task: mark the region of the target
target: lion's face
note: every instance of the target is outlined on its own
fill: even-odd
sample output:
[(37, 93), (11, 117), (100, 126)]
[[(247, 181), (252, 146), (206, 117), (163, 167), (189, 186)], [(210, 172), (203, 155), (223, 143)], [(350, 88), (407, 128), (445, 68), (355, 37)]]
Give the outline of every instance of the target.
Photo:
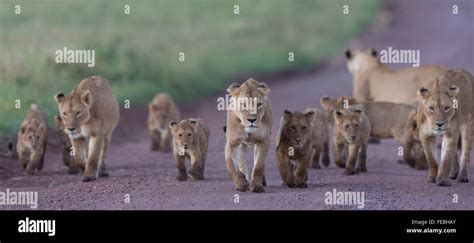
[(309, 111), (305, 113), (297, 112), (292, 112), (285, 110), (283, 114), (282, 120), (285, 137), (289, 139), (292, 146), (297, 148), (302, 147), (306, 144), (311, 137), (311, 131), (315, 115), (314, 111)]
[(36, 150), (41, 148), (43, 144), (44, 138), (44, 128), (39, 121), (35, 120), (34, 120), (26, 127), (22, 127), (20, 131), (23, 144), (29, 149), (33, 151), (37, 151)]
[(57, 103), (59, 108), (60, 116), (61, 120), (64, 125), (64, 131), (71, 137), (77, 136), (81, 134), (81, 125), (89, 121), (90, 117), (90, 113), (89, 111), (92, 104), (92, 99), (90, 91), (85, 91), (80, 95), (74, 94), (70, 96), (66, 97), (63, 93), (58, 93), (55, 97)]
[(265, 113), (265, 109), (268, 104), (268, 93), (271, 91), (265, 83), (259, 83), (257, 80), (249, 79), (241, 85), (235, 83), (229, 86), (227, 90), (235, 104), (234, 109), (230, 110), (239, 118), (241, 124), (244, 128), (247, 133), (253, 133), (258, 131), (260, 126), (261, 121)]
[(448, 130), (449, 124), (451, 120), (455, 113), (454, 101), (459, 89), (457, 86), (453, 85), (448, 88), (439, 87), (437, 84), (434, 89), (431, 91), (426, 88), (421, 88), (418, 92), (419, 96), (422, 98), (421, 103), (421, 110), (426, 117), (426, 121), (431, 128), (433, 134), (438, 135), (442, 135)]
[(350, 49), (346, 50), (345, 54), (347, 61), (347, 65), (349, 72), (353, 75), (355, 75), (362, 71), (372, 67), (374, 67), (380, 64), (380, 63), (377, 57), (377, 53), (375, 50), (371, 49), (367, 49), (366, 51), (360, 50), (348, 50)]
[(67, 147), (65, 148), (71, 147), (71, 145), (70, 140), (68, 135), (65, 131), (65, 127), (59, 115), (54, 117), (55, 124), (58, 130), (58, 133), (60, 141), (63, 147)]
[(353, 143), (360, 137), (361, 131), (361, 127), (360, 125), (362, 121), (362, 109), (336, 109), (334, 112), (334, 117), (336, 129), (338, 129), (339, 133), (343, 135), (344, 139), (349, 143)]
[(172, 136), (173, 134), (173, 139), (177, 144), (180, 149), (186, 149), (184, 150), (190, 149), (193, 142), (194, 141), (198, 125), (196, 120), (192, 119), (187, 119), (179, 122), (170, 122), (169, 126), (171, 130)]

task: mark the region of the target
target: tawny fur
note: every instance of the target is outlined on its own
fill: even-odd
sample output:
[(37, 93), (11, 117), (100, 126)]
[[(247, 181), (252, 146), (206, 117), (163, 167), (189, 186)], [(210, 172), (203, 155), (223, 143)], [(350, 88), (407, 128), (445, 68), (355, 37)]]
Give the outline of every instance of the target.
[(34, 174), (42, 169), (44, 164), (44, 158), (46, 150), (48, 126), (45, 114), (41, 110), (36, 104), (32, 104), (30, 109), (20, 126), (17, 139), (17, 144), (16, 148), (19, 158), (21, 164), (28, 174)]
[(416, 90), (422, 86), (425, 81), (435, 79), (447, 71), (446, 67), (438, 65), (429, 65), (417, 67), (412, 67), (395, 70), (390, 69), (388, 66), (380, 62), (373, 50), (370, 49), (366, 51), (360, 50), (346, 50), (346, 56), (348, 69), (353, 77), (353, 97), (360, 101), (385, 101), (397, 103), (416, 104), (417, 100), (416, 95)]
[(312, 137), (312, 143), (313, 153), (312, 158), (310, 164), (310, 168), (316, 168), (316, 169), (320, 168), (320, 160), (325, 167), (329, 166), (330, 162), (329, 149), (329, 137), (328, 124), (325, 115), (321, 109), (317, 108), (309, 108), (305, 110), (305, 114), (311, 111), (314, 113), (314, 119), (311, 131)]
[(61, 145), (62, 153), (62, 157), (63, 163), (67, 168), (68, 166), (68, 173), (71, 174), (76, 174), (80, 171), (79, 170), (73, 160), (74, 156), (72, 150), (73, 152), (71, 141), (68, 134), (65, 131), (65, 127), (60, 117), (60, 116), (55, 115), (54, 120), (57, 129), (59, 140)]
[[(257, 100), (255, 107), (251, 109), (229, 109), (227, 113), (225, 158), (228, 172), (238, 191), (245, 191), (249, 190), (249, 179), (251, 192), (264, 192), (264, 186), (266, 185), (265, 176), (265, 161), (270, 145), (270, 140), (272, 124), (272, 114), (271, 103), (268, 95), (270, 91), (267, 85), (250, 78), (240, 85), (236, 83), (230, 85), (227, 90), (231, 97), (236, 98), (248, 98)], [(250, 178), (246, 160), (246, 152), (248, 147), (254, 148), (254, 167)]]
[[(457, 178), (458, 182), (469, 182), (468, 174), (472, 142), (473, 104), (473, 93), (472, 80), (473, 76), (467, 71), (462, 69), (452, 69), (442, 76), (427, 83), (424, 87), (419, 89), (418, 93), (421, 99), (417, 111), (416, 118), (419, 130), (419, 135), (429, 167), (429, 182), (433, 182), (440, 186), (450, 186), (449, 176), (451, 168), (457, 168), (452, 165), (455, 160), (458, 140), (460, 134), (462, 149), (458, 175), (452, 174), (451, 178)], [(432, 148), (436, 145), (436, 136), (443, 135), (441, 159), (438, 163)]]
[(172, 136), (168, 125), (172, 121), (180, 121), (180, 114), (178, 109), (169, 95), (164, 93), (161, 93), (156, 95), (152, 101), (148, 105), (148, 131), (151, 141), (151, 150), (156, 151), (160, 151), (167, 152), (171, 151), (171, 144)]
[[(337, 109), (334, 113), (335, 124), (333, 132), (333, 153), (336, 165), (345, 169), (344, 175), (352, 175), (358, 172), (366, 172), (367, 144), (370, 132), (370, 123), (361, 106), (355, 105), (345, 109)], [(358, 160), (357, 167), (355, 166)]]
[(209, 129), (205, 121), (200, 118), (195, 119), (191, 118), (177, 122), (173, 121), (169, 123), (169, 127), (172, 134), (173, 146), (173, 154), (177, 163), (178, 173), (177, 180), (182, 181), (188, 179), (188, 173), (186, 172), (185, 159), (190, 159), (191, 163), (191, 168), (189, 172), (189, 177), (194, 180), (201, 180), (205, 179), (204, 176), (205, 162), (207, 154), (209, 138)]
[(109, 175), (106, 169), (106, 158), (113, 132), (119, 121), (120, 115), (119, 105), (113, 93), (109, 83), (105, 78), (98, 76), (91, 76), (81, 81), (67, 97), (61, 92), (54, 96), (59, 109), (62, 122), (64, 123), (65, 131), (69, 136), (73, 148), (74, 162), (79, 169), (83, 171), (83, 182), (95, 180), (99, 177), (105, 177)]
[[(311, 110), (305, 113), (297, 112), (291, 112), (285, 109), (280, 121), (280, 127), (277, 133), (276, 144), (276, 156), (277, 164), (283, 183), (289, 187), (306, 188), (307, 186), (307, 169), (311, 161), (313, 153), (313, 137), (312, 130), (314, 122), (315, 113)], [(296, 165), (293, 165), (292, 161), (296, 161)]]

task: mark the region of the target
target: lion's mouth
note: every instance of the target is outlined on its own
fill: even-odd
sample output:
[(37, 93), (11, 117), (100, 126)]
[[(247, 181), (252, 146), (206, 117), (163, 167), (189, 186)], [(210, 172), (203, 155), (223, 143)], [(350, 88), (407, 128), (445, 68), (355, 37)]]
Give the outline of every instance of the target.
[(257, 131), (258, 129), (258, 127), (253, 125), (249, 125), (251, 126), (247, 126), (243, 129), (248, 133), (252, 133)]
[(434, 134), (439, 135), (443, 135), (447, 130), (446, 128), (434, 128), (433, 130)]

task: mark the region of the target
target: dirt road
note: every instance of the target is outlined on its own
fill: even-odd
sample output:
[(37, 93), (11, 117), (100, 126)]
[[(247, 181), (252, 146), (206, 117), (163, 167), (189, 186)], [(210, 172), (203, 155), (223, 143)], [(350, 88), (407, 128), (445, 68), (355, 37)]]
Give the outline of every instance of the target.
[[(351, 77), (346, 69), (343, 53), (345, 47), (341, 47), (341, 54), (328, 61), (324, 67), (288, 78), (282, 77), (271, 80), (261, 80), (270, 84), (274, 118), (271, 152), (266, 160), (266, 173), (268, 185), (264, 194), (236, 192), (225, 168), (224, 153), (225, 138), (221, 126), (225, 124), (225, 112), (216, 110), (216, 98), (224, 93), (180, 107), (184, 117), (204, 117), (212, 130), (204, 181), (176, 182), (177, 169), (171, 154), (156, 153), (149, 150), (149, 140), (146, 133), (146, 109), (142, 107), (122, 111), (120, 124), (114, 135), (113, 144), (109, 151), (108, 167), (111, 176), (91, 183), (82, 183), (80, 176), (68, 175), (66, 169), (62, 164), (56, 136), (50, 139), (45, 167), (38, 176), (27, 176), (21, 169), (18, 161), (0, 159), (0, 191), (39, 191), (39, 209), (103, 209), (107, 210), (122, 209), (231, 209), (235, 210), (246, 209), (294, 210), (299, 209), (356, 209), (356, 206), (334, 206), (325, 204), (325, 193), (329, 191), (356, 191), (365, 192), (365, 209), (374, 210), (423, 209), (474, 209), (474, 169), (471, 165), (471, 183), (461, 184), (454, 182), (452, 187), (441, 187), (427, 183), (427, 171), (416, 171), (403, 164), (398, 164), (397, 145), (394, 140), (385, 140), (378, 144), (370, 144), (368, 150), (368, 173), (359, 175), (343, 176), (343, 169), (337, 168), (332, 161), (328, 168), (318, 170), (310, 169), (307, 189), (292, 189), (281, 186), (274, 155), (274, 137), (282, 111), (286, 108), (293, 110), (319, 106), (319, 98), (323, 95), (337, 96), (351, 94)], [(386, 7), (392, 14), (383, 13), (379, 21), (389, 24), (379, 24), (360, 38), (350, 43), (348, 47), (386, 49), (390, 46), (396, 49), (421, 49), (421, 64), (439, 63), (455, 67), (462, 67), (474, 71), (474, 1), (458, 1), (459, 15), (452, 15), (452, 1), (418, 1), (403, 0), (387, 2)], [(0, 206), (0, 209), (30, 209), (24, 206)], [(457, 203), (452, 201), (457, 194)], [(125, 202), (130, 197), (130, 203)]]

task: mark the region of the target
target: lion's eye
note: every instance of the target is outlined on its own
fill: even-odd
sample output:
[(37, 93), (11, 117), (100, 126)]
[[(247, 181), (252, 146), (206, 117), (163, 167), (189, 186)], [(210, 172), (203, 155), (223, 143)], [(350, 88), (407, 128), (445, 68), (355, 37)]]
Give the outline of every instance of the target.
[(434, 112), (434, 108), (435, 107), (431, 106), (429, 107), (429, 111)]
[(296, 127), (294, 126), (289, 127), (293, 130), (296, 130)]
[(182, 137), (183, 134), (180, 134), (177, 136)]
[(80, 111), (76, 112), (76, 117), (80, 116), (82, 113), (83, 112)]
[(62, 115), (63, 117), (67, 117), (67, 113), (65, 112), (63, 112)]
[(356, 129), (359, 125), (360, 124), (355, 124)]
[(448, 107), (447, 105), (444, 109), (445, 112), (449, 111), (450, 109), (449, 105)]
[(262, 106), (262, 103), (258, 103), (257, 106), (259, 108), (263, 107)]
[(35, 137), (38, 139), (41, 137), (39, 136)]
[(190, 133), (187, 134), (189, 138), (190, 137), (193, 135)]
[(303, 131), (307, 129), (306, 128), (308, 127), (304, 126), (302, 128)]
[(346, 126), (345, 124), (345, 128), (349, 128), (351, 126), (347, 124)]

